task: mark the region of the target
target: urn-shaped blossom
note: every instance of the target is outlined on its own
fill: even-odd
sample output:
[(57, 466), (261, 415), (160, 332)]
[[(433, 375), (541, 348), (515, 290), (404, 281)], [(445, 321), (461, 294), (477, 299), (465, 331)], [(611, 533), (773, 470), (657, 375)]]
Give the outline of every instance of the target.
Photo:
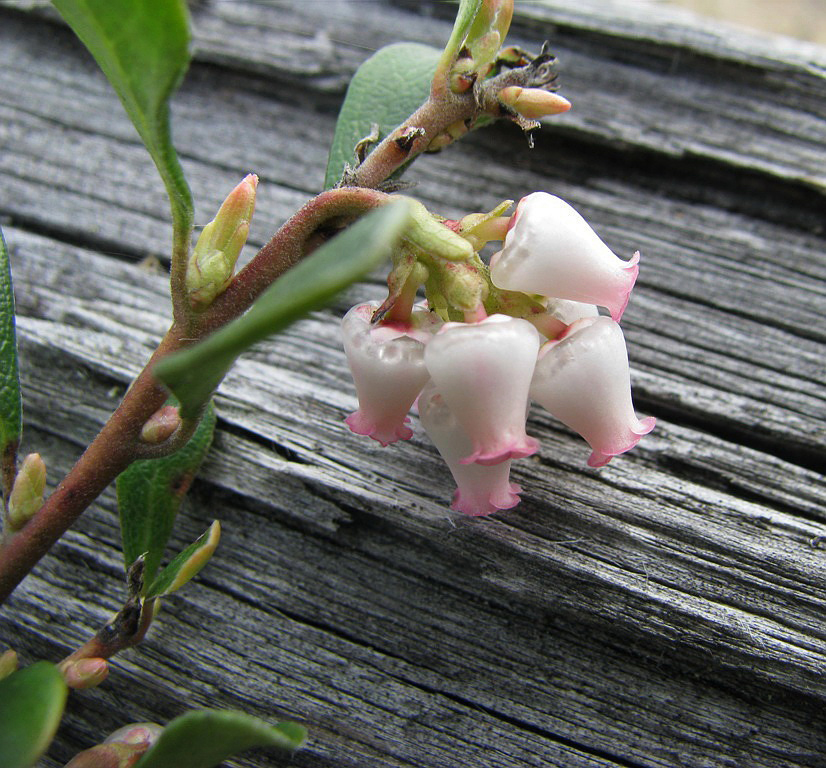
[(531, 396), (554, 416), (581, 435), (589, 444), (593, 451), (587, 462), (592, 467), (604, 466), (612, 457), (630, 449), (655, 426), (655, 419), (651, 417), (639, 420), (634, 411), (631, 396), (628, 359), (623, 335), (618, 325), (607, 317), (581, 319), (575, 322), (561, 340), (548, 342), (540, 352), (531, 388)]
[(539, 335), (535, 327), (525, 320), (501, 315), (493, 315), (478, 323), (446, 323), (427, 345), (424, 356), (428, 372), (455, 418), (471, 440), (472, 450), (461, 459), (462, 463), (496, 464), (511, 458), (520, 458), (536, 453), (539, 443), (525, 433), (526, 409), (530, 385), (539, 345)]
[(358, 434), (367, 435), (384, 445), (413, 436), (407, 425), (407, 414), (429, 376), (424, 363), (425, 344), (441, 321), (432, 313), (423, 308), (414, 308), (410, 322), (372, 325), (371, 320), (378, 303), (367, 303), (352, 307), (342, 321), (342, 334), (345, 351), (355, 384), (360, 408), (345, 420), (352, 431)]
[(607, 308), (614, 320), (619, 321), (637, 277), (639, 252), (626, 262), (619, 259), (602, 241), (581, 215), (566, 202), (555, 196), (538, 191), (522, 199), (513, 218), (502, 249), (491, 257), (491, 280), (499, 288), (599, 305)]
[(509, 482), (511, 460), (506, 460), (494, 465), (484, 465), (476, 463), (463, 463), (462, 459), (473, 450), (473, 443), (459, 424), (434, 384), (430, 380), (419, 397), (418, 408), (422, 425), (446, 462), (457, 485), (450, 509), (472, 516), (483, 516), (499, 510), (512, 508), (519, 503), (520, 486)]

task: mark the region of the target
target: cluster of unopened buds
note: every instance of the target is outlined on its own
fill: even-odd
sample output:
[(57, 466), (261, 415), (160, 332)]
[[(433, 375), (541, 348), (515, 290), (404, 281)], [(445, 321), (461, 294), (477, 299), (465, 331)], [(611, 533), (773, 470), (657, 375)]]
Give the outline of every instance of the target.
[[(585, 439), (592, 449), (587, 465), (598, 468), (632, 447), (654, 427), (654, 418), (639, 419), (633, 410), (626, 346), (619, 322), (638, 274), (638, 252), (628, 262), (618, 258), (571, 206), (557, 197), (539, 191), (522, 199), (512, 217), (499, 216), (506, 203), (489, 214), (475, 214), (458, 221), (438, 221), (420, 216), (423, 232), (412, 233), (396, 257), (388, 282), (391, 294), (381, 306), (373, 302), (354, 306), (342, 322), (344, 346), (357, 390), (359, 409), (345, 420), (352, 432), (367, 435), (384, 445), (412, 437), (408, 413), (417, 401), (421, 423), (447, 463), (458, 487), (451, 508), (469, 515), (484, 515), (518, 505), (520, 488), (509, 479), (512, 460), (528, 457), (538, 451), (538, 442), (526, 433), (528, 405), (533, 400)], [(477, 252), (487, 241), (505, 239), (502, 247), (485, 266)], [(428, 302), (414, 304), (417, 289), (424, 284)]]

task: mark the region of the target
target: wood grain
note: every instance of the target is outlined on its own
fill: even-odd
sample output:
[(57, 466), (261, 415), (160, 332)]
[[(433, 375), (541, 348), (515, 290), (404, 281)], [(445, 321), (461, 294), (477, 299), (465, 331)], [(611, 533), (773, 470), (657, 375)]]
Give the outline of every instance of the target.
[[(550, 38), (574, 110), (538, 134), (532, 151), (515, 126), (498, 125), (414, 166), (415, 195), (446, 216), (482, 209), (541, 188), (575, 203), (618, 254), (643, 251), (640, 281), (624, 320), (638, 410), (658, 417), (658, 428), (633, 451), (599, 471), (585, 468), (586, 445), (536, 408), (528, 428), (542, 443), (539, 455), (515, 465), (515, 479), (525, 490), (520, 508), (485, 519), (459, 519), (447, 509), (453, 482), (417, 423), (413, 440), (384, 450), (348, 432), (341, 420), (356, 405), (337, 331), (338, 318), (353, 302), (382, 294), (379, 274), (242, 359), (219, 390), (217, 440), (180, 516), (172, 544), (181, 548), (219, 517), (225, 535), (213, 562), (187, 590), (170, 598), (145, 643), (118, 658), (103, 689), (72, 695), (66, 720), (44, 766), (56, 766), (127, 721), (170, 719), (193, 706), (239, 707), (272, 720), (291, 717), (309, 725), (310, 744), (290, 758), (255, 752), (231, 762), (240, 766), (676, 766), (826, 766), (826, 696), (824, 410), (824, 166), (826, 53), (820, 48), (716, 31), (667, 12), (623, 17), (594, 2), (517, 3), (514, 39), (531, 46)], [(163, 260), (170, 238), (164, 192), (114, 97), (85, 54), (38, 1), (0, 6), (0, 213), (13, 258), (26, 405), (25, 449), (43, 452), (53, 486), (101, 425), (170, 322), (166, 279), (138, 263), (148, 254)], [(450, 31), (449, 9), (439, 3), (217, 0), (192, 5), (196, 60), (174, 105), (174, 131), (202, 221), (248, 169), (262, 176), (251, 241), (256, 245), (320, 186), (338, 102), (349, 77), (371, 50), (400, 37), (439, 45)], [(107, 619), (124, 597), (114, 498), (107, 492), (26, 581), (0, 616), (0, 642), (18, 648), (24, 660), (61, 657)]]

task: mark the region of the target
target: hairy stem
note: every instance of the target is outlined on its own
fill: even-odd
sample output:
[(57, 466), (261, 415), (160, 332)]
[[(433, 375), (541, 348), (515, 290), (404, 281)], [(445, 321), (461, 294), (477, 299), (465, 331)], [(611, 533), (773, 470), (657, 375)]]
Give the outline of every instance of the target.
[(22, 529), (6, 539), (0, 549), (0, 605), (22, 579), (108, 485), (137, 458), (146, 454), (148, 448), (139, 442), (142, 426), (166, 401), (168, 393), (154, 378), (151, 368), (161, 359), (199, 341), (209, 333), (243, 313), (261, 293), (281, 274), (301, 260), (320, 241), (317, 236), (324, 225), (339, 227), (368, 211), (387, 202), (389, 195), (370, 189), (343, 188), (328, 191), (313, 199), (288, 220), (208, 309), (196, 316), (191, 314), (183, 328), (181, 322), (175, 321), (104, 427), (37, 513)]

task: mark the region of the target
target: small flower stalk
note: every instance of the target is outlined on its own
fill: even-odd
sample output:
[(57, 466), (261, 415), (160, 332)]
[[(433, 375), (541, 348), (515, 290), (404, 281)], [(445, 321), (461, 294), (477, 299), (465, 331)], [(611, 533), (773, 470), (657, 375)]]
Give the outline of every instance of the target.
[[(389, 294), (385, 302), (354, 306), (341, 322), (344, 347), (355, 383), (360, 408), (345, 420), (353, 432), (369, 436), (384, 445), (413, 437), (408, 413), (416, 400), (421, 423), (447, 464), (457, 486), (450, 508), (467, 515), (482, 516), (517, 506), (522, 489), (509, 480), (512, 463), (537, 453), (540, 443), (526, 432), (528, 405), (534, 401), (583, 437), (592, 450), (586, 464), (599, 468), (636, 445), (655, 425), (654, 418), (638, 418), (632, 404), (628, 357), (620, 323), (638, 273), (639, 253), (626, 262), (617, 257), (570, 204), (541, 191), (523, 198), (512, 217), (503, 217), (507, 202), (487, 214), (471, 214), (455, 222), (419, 213), (405, 239), (388, 278)], [(492, 240), (505, 241), (487, 266), (477, 253)], [(414, 305), (414, 295), (423, 286), (428, 301)]]

